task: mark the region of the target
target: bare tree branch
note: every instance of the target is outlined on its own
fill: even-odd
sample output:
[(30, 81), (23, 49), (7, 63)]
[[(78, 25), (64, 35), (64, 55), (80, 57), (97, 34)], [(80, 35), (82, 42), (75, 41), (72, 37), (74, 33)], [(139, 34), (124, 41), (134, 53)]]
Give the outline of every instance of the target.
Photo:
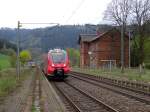
[(144, 43), (146, 35), (146, 27), (147, 21), (150, 21), (150, 0), (134, 0), (134, 3), (132, 7), (132, 13), (134, 13), (134, 16), (132, 17), (135, 23), (133, 24), (137, 24), (137, 28), (139, 37), (139, 51), (140, 53), (139, 52), (140, 59), (139, 57), (140, 61), (140, 64), (142, 64), (144, 60)]
[(110, 2), (104, 14), (104, 19), (110, 20), (116, 23), (120, 26), (124, 23), (125, 24), (127, 24), (127, 20), (129, 15), (131, 11), (131, 8), (132, 0), (112, 0), (111, 4)]

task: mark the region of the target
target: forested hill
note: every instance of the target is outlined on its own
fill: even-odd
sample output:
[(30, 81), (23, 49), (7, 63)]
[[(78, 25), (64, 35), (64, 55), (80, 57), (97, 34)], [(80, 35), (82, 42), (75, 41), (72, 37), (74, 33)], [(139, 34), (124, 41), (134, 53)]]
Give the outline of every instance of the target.
[[(99, 26), (99, 29), (102, 31), (110, 29), (110, 26), (106, 25), (93, 25), (88, 24), (84, 25), (71, 25), (57, 26), (44, 28), (32, 29), (21, 29), (20, 34), (21, 39), (20, 40), (22, 49), (23, 48), (42, 48), (43, 51), (47, 51), (49, 48), (53, 48), (57, 47), (62, 48), (66, 48), (70, 47), (72, 48), (76, 48), (78, 47), (78, 43), (77, 42), (79, 34), (85, 33), (88, 34), (95, 34), (96, 32), (97, 27)], [(14, 43), (16, 42), (16, 38), (17, 34), (16, 35), (17, 30), (15, 29), (5, 28), (1, 28), (0, 31), (0, 38), (3, 38), (10, 41)]]
[(12, 43), (5, 39), (1, 38), (0, 39), (0, 50), (4, 48), (10, 49), (8, 48), (10, 48), (14, 50), (15, 52), (17, 49), (16, 44)]

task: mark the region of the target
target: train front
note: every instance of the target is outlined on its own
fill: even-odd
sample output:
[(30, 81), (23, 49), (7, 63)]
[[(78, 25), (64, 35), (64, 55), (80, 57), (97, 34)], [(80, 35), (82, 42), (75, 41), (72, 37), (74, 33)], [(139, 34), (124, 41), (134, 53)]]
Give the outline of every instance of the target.
[(50, 74), (49, 77), (61, 79), (63, 79), (69, 76), (66, 74), (68, 74), (70, 70), (69, 64), (69, 60), (67, 52), (63, 50), (59, 49), (54, 49), (56, 50), (51, 50), (48, 54), (48, 59), (49, 57), (48, 62), (48, 74)]

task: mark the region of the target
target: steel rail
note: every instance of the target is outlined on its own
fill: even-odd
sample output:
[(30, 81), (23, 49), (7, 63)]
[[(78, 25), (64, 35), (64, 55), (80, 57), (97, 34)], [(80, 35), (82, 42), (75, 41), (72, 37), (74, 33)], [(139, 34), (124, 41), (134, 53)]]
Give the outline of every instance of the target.
[[(44, 72), (41, 71), (42, 78), (45, 80), (48, 85), (49, 89), (50, 88), (50, 84), (48, 80), (45, 76)], [(59, 104), (60, 106), (61, 112), (64, 112), (64, 109), (61, 104)]]
[[(95, 80), (93, 78), (92, 79), (88, 77), (85, 76), (80, 76), (78, 75), (79, 76), (69, 75), (80, 80), (82, 80), (91, 84), (96, 85), (96, 86), (104, 88), (105, 89), (115, 92), (115, 93), (118, 93), (124, 95), (124, 96), (128, 96), (128, 97), (135, 99), (139, 101), (145, 103), (149, 105), (150, 104), (150, 101), (146, 99), (143, 98), (137, 97), (135, 95), (132, 95), (132, 94), (128, 94), (129, 93), (123, 92), (123, 91), (119, 91), (115, 89), (109, 88), (109, 87), (104, 86), (104, 85), (100, 84), (101, 82), (99, 82), (100, 81), (95, 79)], [(96, 82), (91, 82), (85, 79), (83, 79), (83, 77), (89, 79), (89, 80), (93, 80), (96, 81)], [(96, 83), (96, 82), (98, 82)], [(81, 78), (82, 77), (82, 78)], [(110, 85), (109, 86), (110, 86)], [(112, 85), (111, 86), (112, 86)]]
[[(58, 86), (54, 83), (54, 85), (59, 92), (69, 101), (67, 102), (71, 102), (70, 103), (77, 112), (81, 112), (83, 111), (79, 109), (75, 104), (76, 103), (73, 103), (71, 99), (66, 95), (63, 93), (64, 92), (60, 90)], [(49, 86), (49, 82), (45, 76), (43, 70), (42, 73), (43, 75), (42, 76), (46, 81), (48, 84)]]
[(107, 104), (101, 101), (93, 96), (78, 88), (74, 86), (67, 82), (65, 82), (65, 83), (73, 88), (86, 96), (90, 98), (94, 101), (95, 101), (101, 105), (107, 110), (113, 112), (120, 112)]
[(54, 85), (59, 92), (66, 98), (77, 112), (84, 112), (79, 108), (78, 107), (66, 94), (65, 94), (54, 82)]
[[(113, 85), (114, 86), (128, 90), (138, 93), (143, 94), (149, 96), (150, 96), (150, 93), (144, 92), (146, 91), (138, 90), (133, 88), (125, 87), (127, 86), (118, 85), (114, 83), (110, 82), (107, 82), (103, 80), (95, 79), (95, 76), (94, 78), (88, 74), (86, 74), (88, 76), (82, 76), (87, 78), (91, 77), (89, 78), (92, 79), (98, 82), (102, 82), (108, 85), (112, 85), (111, 86)], [(77, 74), (86, 75), (84, 74), (86, 73), (75, 72), (71, 72), (71, 74)]]
[[(92, 99), (94, 101), (98, 103), (104, 107), (104, 109), (105, 109), (111, 112), (119, 112), (119, 111), (110, 106), (103, 102), (99, 100), (93, 96), (92, 96), (89, 94), (80, 89), (77, 88), (70, 84), (66, 82), (65, 83), (73, 88), (78, 91), (82, 94), (83, 94), (88, 97)], [(84, 112), (70, 99), (72, 98), (70, 98), (57, 86), (54, 82), (54, 85), (59, 92), (66, 98), (77, 112)], [(46, 79), (47, 78), (42, 75), (46, 81), (48, 84), (48, 80)]]

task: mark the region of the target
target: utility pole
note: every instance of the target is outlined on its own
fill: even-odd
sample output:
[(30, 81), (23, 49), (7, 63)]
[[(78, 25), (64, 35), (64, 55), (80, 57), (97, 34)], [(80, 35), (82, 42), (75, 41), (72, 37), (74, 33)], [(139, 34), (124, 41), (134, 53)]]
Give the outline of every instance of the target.
[(17, 35), (18, 33), (17, 38), (17, 77), (19, 81), (20, 73), (20, 31), (19, 31), (21, 26), (20, 21), (18, 21), (17, 26)]
[(20, 78), (20, 26), (21, 28), (23, 24), (30, 24), (28, 25), (35, 24), (33, 25), (37, 24), (46, 25), (46, 24), (57, 25), (59, 26), (59, 23), (22, 23), (19, 21), (18, 20), (17, 27), (17, 67), (16, 68), (18, 81)]
[(121, 73), (124, 73), (124, 23), (123, 21), (121, 28)]

